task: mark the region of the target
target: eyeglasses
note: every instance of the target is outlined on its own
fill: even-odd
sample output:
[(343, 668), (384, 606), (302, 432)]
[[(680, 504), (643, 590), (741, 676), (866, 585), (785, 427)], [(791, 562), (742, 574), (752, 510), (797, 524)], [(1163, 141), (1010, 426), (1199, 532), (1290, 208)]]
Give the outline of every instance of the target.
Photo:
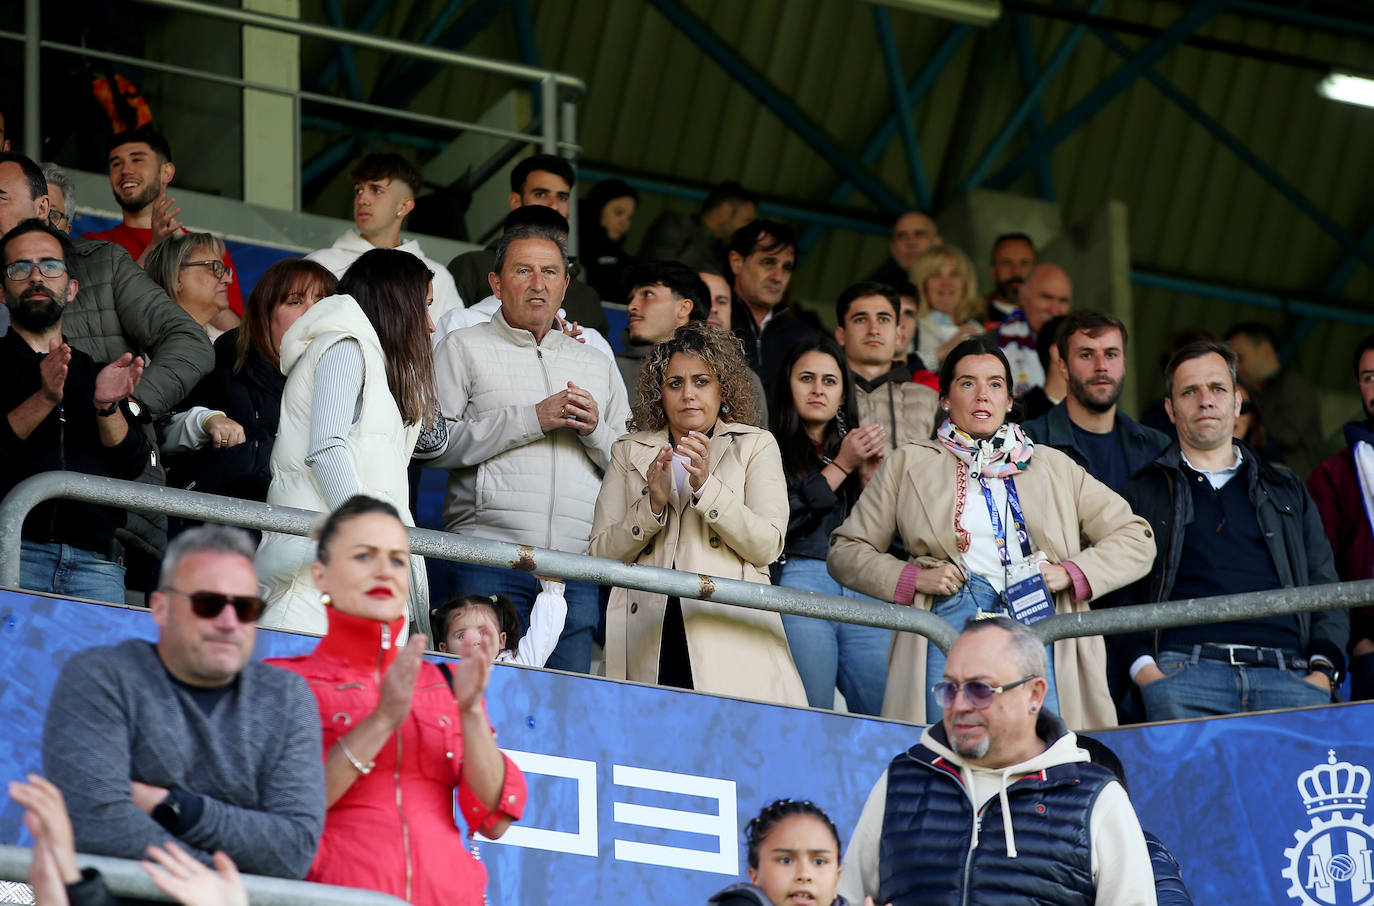
[(216, 280), (223, 278), (226, 273), (232, 275), (232, 269), (219, 260), (209, 260), (211, 261), (186, 262), (181, 265), (182, 268), (197, 267), (208, 267)]
[(219, 616), (226, 606), (232, 606), (239, 621), (245, 623), (255, 623), (263, 614), (267, 606), (265, 601), (257, 596), (236, 596), (207, 591), (186, 592), (170, 587), (159, 589), (166, 593), (183, 595), (189, 599), (192, 611), (196, 616), (206, 619), (213, 619)]
[(62, 259), (47, 258), (37, 261), (15, 261), (6, 266), (5, 274), (10, 280), (21, 281), (28, 279), (35, 267), (41, 276), (48, 278), (57, 278), (67, 272), (67, 263)]
[(983, 681), (976, 680), (959, 684), (946, 680), (935, 684), (930, 688), (938, 705), (943, 709), (949, 710), (954, 704), (959, 692), (962, 691), (966, 699), (973, 708), (980, 710), (989, 707), (996, 696), (1038, 678), (1034, 675), (1028, 675), (1017, 681), (999, 686), (993, 686)]
[(66, 231), (67, 227), (70, 223), (70, 218), (65, 212), (52, 208), (49, 213), (49, 223), (55, 228), (59, 230)]

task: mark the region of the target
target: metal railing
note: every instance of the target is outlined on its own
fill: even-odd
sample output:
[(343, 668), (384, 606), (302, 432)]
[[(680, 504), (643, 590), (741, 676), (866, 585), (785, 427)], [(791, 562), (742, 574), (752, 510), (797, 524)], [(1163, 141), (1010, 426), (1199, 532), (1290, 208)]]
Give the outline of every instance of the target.
[(207, 5), (193, 0), (129, 0), (138, 4), (193, 14), (287, 34), (395, 54), (411, 59), (513, 78), (539, 85), (539, 134), (534, 134), (419, 113), (170, 64), (42, 39), (41, 34), (41, 0), (26, 0), (24, 33), (0, 31), (0, 38), (24, 43), (24, 152), (36, 160), (41, 159), (40, 53), (47, 50), (135, 66), (153, 71), (292, 98), (294, 133), (295, 210), (301, 210), (301, 105), (303, 101), (415, 123), (502, 138), (512, 142), (538, 145), (542, 152), (576, 158), (583, 150), (576, 142), (576, 100), (586, 95), (586, 83), (575, 76), (536, 67), (485, 58), (427, 45), (242, 9)]
[[(394, 906), (405, 901), (376, 891), (254, 875), (242, 874), (249, 902), (256, 906)], [(83, 868), (93, 868), (99, 871), (108, 889), (117, 896), (164, 901), (174, 901), (155, 886), (137, 861), (77, 853), (77, 864)], [(0, 880), (26, 881), (32, 854), (31, 848), (0, 844)]]
[[(413, 552), (425, 556), (717, 602), (763, 610), (919, 633), (947, 653), (959, 629), (927, 610), (672, 570), (419, 528), (409, 529)], [(0, 587), (18, 588), (23, 518), (39, 503), (61, 498), (307, 537), (321, 517), (317, 512), (71, 472), (47, 472), (23, 480), (0, 503)], [(1374, 603), (1374, 580), (1370, 580), (1112, 608), (1051, 616), (1032, 627), (1046, 643), (1074, 637), (1116, 634), (1319, 610), (1344, 609)]]

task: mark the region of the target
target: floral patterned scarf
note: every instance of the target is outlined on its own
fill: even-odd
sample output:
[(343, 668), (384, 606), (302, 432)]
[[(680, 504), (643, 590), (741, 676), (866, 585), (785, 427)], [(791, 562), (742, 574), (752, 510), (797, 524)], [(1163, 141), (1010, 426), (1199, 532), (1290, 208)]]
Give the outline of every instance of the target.
[(1004, 423), (991, 438), (984, 440), (975, 439), (946, 419), (936, 433), (937, 439), (945, 445), (961, 463), (967, 466), (970, 475), (991, 478), (1007, 478), (1025, 470), (1033, 454), (1034, 444), (1023, 432), (1018, 424)]

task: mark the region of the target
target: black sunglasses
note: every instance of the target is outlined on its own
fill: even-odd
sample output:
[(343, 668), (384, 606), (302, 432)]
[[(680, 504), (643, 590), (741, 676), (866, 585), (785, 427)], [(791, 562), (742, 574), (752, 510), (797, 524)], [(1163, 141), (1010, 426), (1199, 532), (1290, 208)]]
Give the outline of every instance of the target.
[(166, 593), (182, 594), (189, 599), (192, 611), (196, 616), (206, 619), (215, 619), (226, 606), (232, 606), (239, 621), (246, 623), (256, 622), (263, 614), (267, 606), (265, 601), (257, 596), (236, 596), (207, 591), (186, 592), (170, 587), (160, 589)]
[(952, 707), (961, 688), (970, 705), (975, 709), (984, 709), (992, 703), (994, 697), (1037, 678), (1033, 674), (1014, 682), (998, 686), (993, 686), (985, 682), (976, 680), (958, 684), (947, 680), (936, 683), (931, 688), (937, 703), (941, 708), (947, 710)]

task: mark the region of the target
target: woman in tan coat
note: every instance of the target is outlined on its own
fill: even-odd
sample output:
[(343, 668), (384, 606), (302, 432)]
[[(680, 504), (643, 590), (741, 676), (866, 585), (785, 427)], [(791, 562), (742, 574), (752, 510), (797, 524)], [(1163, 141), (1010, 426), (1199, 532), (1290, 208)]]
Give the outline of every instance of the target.
[[(755, 405), (739, 343), (729, 332), (691, 322), (653, 350), (643, 365), (631, 423), (636, 432), (616, 440), (597, 504), (588, 554), (635, 563), (684, 570), (717, 577), (769, 583), (767, 566), (780, 555), (788, 516), (787, 494), (779, 450), (771, 434), (753, 426)], [(608, 605), (605, 652), (607, 676), (802, 706), (807, 702), (778, 614), (707, 601), (684, 599), (615, 587)]]
[[(1124, 500), (1054, 448), (1033, 445), (1007, 417), (1012, 407), (1012, 381), (1007, 361), (1000, 351), (977, 338), (960, 343), (947, 357), (940, 372), (940, 402), (948, 416), (933, 440), (898, 448), (879, 469), (847, 519), (832, 535), (828, 569), (841, 584), (881, 599), (929, 609), (958, 626), (981, 611), (1009, 613), (1030, 624), (1050, 614), (1051, 602), (1033, 607), (1040, 582), (1058, 614), (1087, 610), (1089, 601), (1146, 575), (1156, 551), (1147, 523), (1133, 514)], [(1097, 636), (1066, 639), (1052, 645), (1047, 706), (1059, 711), (1071, 729), (1099, 728), (1116, 724), (1115, 710), (1107, 687), (1103, 639)], [(925, 724), (941, 715), (928, 690), (943, 677), (944, 656), (920, 635), (897, 632), (891, 649), (883, 715)], [(911, 559), (905, 563), (887, 553), (894, 538), (900, 536)]]

